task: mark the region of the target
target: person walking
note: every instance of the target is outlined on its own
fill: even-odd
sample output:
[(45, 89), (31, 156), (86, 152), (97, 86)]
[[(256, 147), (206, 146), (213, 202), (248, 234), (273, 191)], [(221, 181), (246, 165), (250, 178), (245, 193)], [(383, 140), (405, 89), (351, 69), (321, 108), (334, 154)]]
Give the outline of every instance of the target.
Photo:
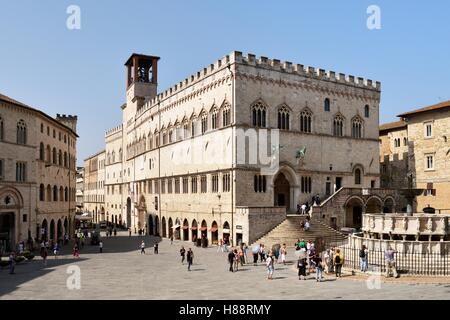
[(170, 239), (170, 243), (172, 246), (173, 242), (173, 236), (171, 236)]
[(299, 280), (301, 280), (303, 276), (303, 281), (304, 280), (306, 280), (306, 279), (307, 259), (302, 255), (300, 255), (300, 257), (297, 262), (297, 264)]
[(99, 252), (102, 253), (103, 251), (103, 243), (101, 239), (99, 242)]
[(319, 254), (316, 254), (312, 260), (313, 263), (315, 268), (316, 274), (316, 280), (317, 282), (321, 282), (323, 278), (323, 268), (322, 259)]
[(359, 253), (360, 261), (360, 271), (362, 272), (366, 272), (368, 269), (368, 251), (365, 245), (362, 245), (362, 246)]
[(142, 240), (140, 245), (141, 251), (140, 253), (145, 255), (145, 244), (143, 240)]
[(54, 257), (56, 260), (59, 253), (59, 247), (58, 243), (56, 243), (53, 248)]
[(220, 238), (218, 244), (218, 248), (217, 252), (221, 251), (224, 252), (223, 247), (223, 240), (221, 239)]
[(286, 265), (286, 257), (287, 253), (286, 244), (283, 244), (283, 245), (280, 250), (281, 252), (281, 262), (284, 264), (282, 265)]
[(131, 237), (132, 233), (131, 228), (128, 229), (129, 233), (129, 237)]
[(193, 264), (193, 260), (194, 256), (193, 252), (191, 248), (189, 248), (187, 254), (188, 271), (191, 271), (191, 265)]
[(301, 214), (304, 215), (306, 214), (306, 205), (304, 202), (301, 206)]
[(182, 246), (180, 250), (181, 260), (182, 265), (184, 263), (186, 251), (183, 246)]
[(234, 269), (234, 264), (235, 256), (233, 251), (231, 250), (228, 254), (229, 270), (230, 272), (234, 272), (233, 267)]
[(274, 264), (273, 255), (271, 251), (266, 259), (266, 264), (268, 277), (266, 278), (269, 280), (273, 280), (274, 266)]
[(389, 247), (385, 252), (386, 273), (385, 275), (386, 277), (390, 277), (391, 269), (394, 277), (397, 278), (399, 277), (396, 267), (395, 254), (398, 251), (393, 250), (392, 247)]
[(223, 252), (228, 252), (229, 251), (228, 248), (228, 241), (224, 241), (223, 244)]
[(77, 243), (75, 243), (73, 250), (73, 257), (75, 258), (79, 258), (79, 247)]
[(336, 252), (334, 256), (333, 263), (334, 261), (335, 271), (336, 277), (341, 277), (342, 267), (344, 260), (344, 258), (340, 251), (340, 249), (336, 249)]
[(47, 263), (47, 256), (48, 254), (46, 246), (45, 248), (45, 243), (46, 242), (42, 241), (40, 250), (40, 254), (43, 260), (43, 263), (46, 267)]
[(260, 249), (259, 246), (255, 246), (252, 248), (253, 262), (254, 266), (256, 266), (258, 261), (259, 249)]
[(154, 246), (154, 254), (158, 254), (159, 251), (157, 250), (159, 250), (158, 245), (158, 243), (155, 243)]
[(117, 230), (118, 229), (114, 228), (114, 235), (116, 238), (117, 234)]
[(11, 251), (9, 257), (8, 261), (9, 265), (9, 274), (14, 274), (15, 272), (14, 273), (15, 267), (15, 262), (16, 264), (15, 259), (16, 255), (14, 251)]

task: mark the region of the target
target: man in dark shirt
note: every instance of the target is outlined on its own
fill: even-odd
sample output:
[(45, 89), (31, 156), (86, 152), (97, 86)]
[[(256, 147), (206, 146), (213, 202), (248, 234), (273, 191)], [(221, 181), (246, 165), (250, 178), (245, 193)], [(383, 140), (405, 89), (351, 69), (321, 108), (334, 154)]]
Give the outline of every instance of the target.
[(228, 261), (230, 266), (229, 271), (232, 272), (233, 272), (233, 265), (235, 257), (235, 255), (232, 249), (228, 254)]

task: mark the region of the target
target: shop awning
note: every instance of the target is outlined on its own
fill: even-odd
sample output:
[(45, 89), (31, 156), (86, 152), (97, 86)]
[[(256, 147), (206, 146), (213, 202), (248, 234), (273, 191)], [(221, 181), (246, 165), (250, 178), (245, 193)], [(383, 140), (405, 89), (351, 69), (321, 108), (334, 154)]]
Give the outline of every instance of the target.
[(83, 221), (87, 221), (92, 220), (92, 218), (90, 214), (91, 213), (85, 212), (87, 213), (84, 213), (80, 215), (76, 215), (75, 218), (77, 220)]
[(219, 229), (217, 227), (213, 227), (210, 229), (211, 232), (215, 232)]
[(225, 234), (229, 234), (230, 233), (230, 229), (223, 229), (223, 233)]
[(196, 227), (191, 227), (191, 230), (195, 230), (199, 229), (195, 226)]
[(182, 229), (185, 230), (190, 228), (187, 226), (183, 226)]
[(175, 229), (180, 227), (180, 225), (178, 224), (176, 225), (175, 225), (171, 228)]
[(202, 227), (201, 226), (200, 231), (207, 231), (207, 227)]

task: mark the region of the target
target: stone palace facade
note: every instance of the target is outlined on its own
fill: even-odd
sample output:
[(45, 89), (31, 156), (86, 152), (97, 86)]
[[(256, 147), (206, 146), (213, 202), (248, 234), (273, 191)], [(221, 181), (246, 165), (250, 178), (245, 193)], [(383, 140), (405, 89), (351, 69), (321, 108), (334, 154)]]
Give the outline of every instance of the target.
[(20, 241), (26, 242), (30, 239), (49, 239), (56, 240), (63, 237), (65, 233), (70, 234), (74, 224), (75, 210), (76, 141), (78, 136), (76, 132), (77, 116), (58, 115), (54, 118), (38, 110), (6, 96), (0, 94), (0, 249), (5, 250), (12, 248)]
[(108, 220), (135, 229), (145, 229), (151, 234), (191, 241), (202, 236), (214, 244), (220, 238), (251, 243), (285, 219), (287, 212), (295, 212), (299, 203), (310, 202), (317, 193), (323, 200), (343, 187), (360, 188), (379, 188), (379, 121), (380, 83), (353, 76), (272, 59), (234, 51), (164, 91), (157, 92), (158, 57), (134, 54), (127, 61), (126, 103), (121, 106), (123, 117), (118, 126), (105, 134), (105, 209)]

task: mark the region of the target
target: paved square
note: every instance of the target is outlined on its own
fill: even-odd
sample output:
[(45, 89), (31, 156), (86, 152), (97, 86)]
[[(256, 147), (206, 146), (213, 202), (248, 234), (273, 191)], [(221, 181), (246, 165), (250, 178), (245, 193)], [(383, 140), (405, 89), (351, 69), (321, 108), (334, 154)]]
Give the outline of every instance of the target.
[[(166, 238), (160, 244), (159, 255), (154, 255), (152, 245), (158, 239), (153, 237), (143, 237), (147, 247), (145, 256), (139, 253), (140, 236), (127, 237), (124, 233), (116, 237), (110, 238), (103, 237), (104, 243), (104, 252), (99, 255), (97, 246), (86, 245), (82, 252), (79, 260), (72, 258), (67, 245), (62, 255), (56, 260), (49, 255), (48, 266), (44, 267), (39, 256), (32, 261), (16, 266), (16, 274), (9, 276), (7, 267), (0, 271), (0, 299), (84, 299), (88, 300), (109, 299), (288, 299), (450, 299), (450, 284), (430, 284), (382, 283), (380, 289), (369, 290), (364, 279), (350, 276), (337, 280), (332, 276), (326, 276), (326, 282), (317, 283), (311, 274), (311, 280), (299, 281), (293, 263), (295, 256), (291, 250), (288, 255), (289, 266), (275, 265), (274, 281), (266, 280), (266, 270), (264, 264), (245, 266), (236, 273), (229, 272), (226, 253), (217, 252), (217, 248), (198, 248), (192, 246), (195, 256), (192, 271), (188, 273), (186, 263), (182, 266), (179, 251), (182, 244), (187, 249), (191, 244), (175, 240), (172, 246)], [(69, 276), (66, 272), (69, 265), (78, 265), (81, 271), (81, 290), (69, 290), (65, 284)]]

